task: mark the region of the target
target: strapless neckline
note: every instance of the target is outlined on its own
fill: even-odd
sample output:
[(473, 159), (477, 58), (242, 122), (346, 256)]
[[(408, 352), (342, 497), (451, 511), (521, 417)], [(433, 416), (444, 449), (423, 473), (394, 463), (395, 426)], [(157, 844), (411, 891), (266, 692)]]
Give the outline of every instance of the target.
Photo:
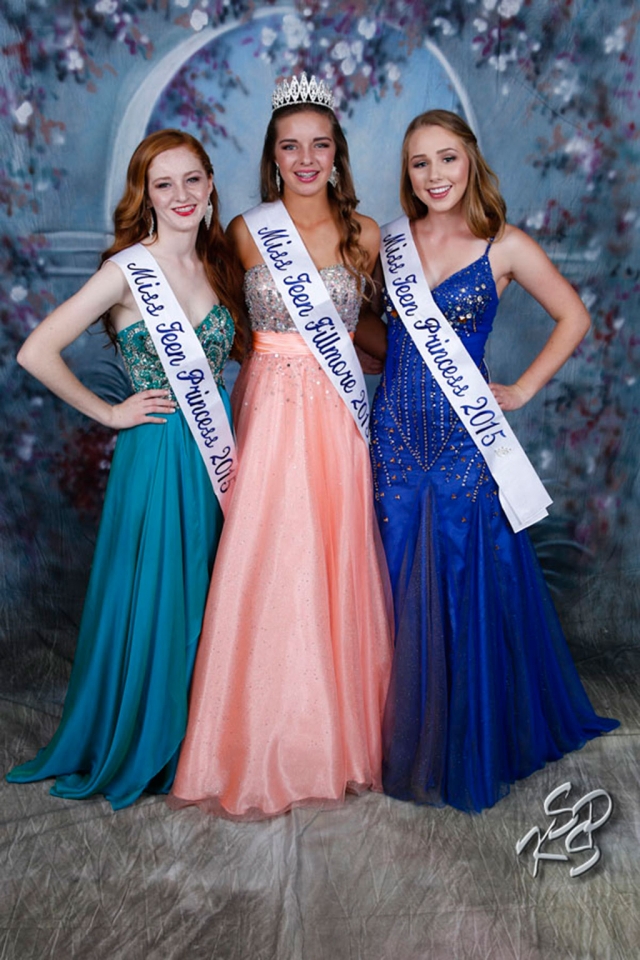
[[(348, 268), (342, 263), (337, 263), (316, 269), (322, 274), (323, 272), (340, 268), (348, 272), (349, 272)], [(250, 272), (262, 269), (269, 270), (267, 263), (262, 262), (249, 267), (245, 272), (245, 274), (249, 274)]]
[[(217, 313), (221, 309), (226, 312), (224, 305), (218, 303), (213, 305), (211, 309), (208, 313), (193, 329), (197, 332), (206, 325), (210, 324)], [(118, 339), (126, 339), (128, 333), (146, 325), (144, 319), (140, 319), (120, 330), (117, 334)]]
[[(296, 332), (297, 328), (267, 264), (261, 262), (252, 266), (245, 272), (244, 289), (249, 317), (252, 330), (266, 332)], [(320, 279), (328, 295), (349, 331), (354, 331), (357, 323), (361, 304), (361, 296), (356, 278), (344, 264), (334, 264), (319, 269)]]

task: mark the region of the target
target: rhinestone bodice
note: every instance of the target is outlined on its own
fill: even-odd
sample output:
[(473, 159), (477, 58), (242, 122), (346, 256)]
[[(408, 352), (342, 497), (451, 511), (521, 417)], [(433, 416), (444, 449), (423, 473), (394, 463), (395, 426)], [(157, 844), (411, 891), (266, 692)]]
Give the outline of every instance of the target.
[[(499, 302), (488, 256), (486, 252), (481, 258), (447, 278), (432, 290), (433, 297), (440, 309), (463, 342), (465, 347), (478, 366), (481, 365), (487, 339), (491, 331)], [(386, 302), (389, 320), (388, 331), (388, 361), (385, 367), (385, 377), (393, 379), (395, 375), (407, 375), (406, 365), (414, 367), (416, 373), (421, 373), (424, 364), (388, 296)], [(397, 352), (410, 351), (405, 362), (401, 362)]]
[[(251, 327), (254, 331), (267, 332), (296, 332), (296, 327), (272, 278), (268, 268), (265, 264), (259, 264), (248, 269), (245, 275), (244, 287)], [(338, 264), (320, 269), (320, 274), (335, 305), (348, 331), (353, 332), (357, 324), (362, 299), (356, 278), (347, 269), (344, 265)]]
[[(433, 483), (448, 485), (451, 498), (476, 498), (484, 484), (495, 494), (484, 460), (434, 379), (393, 307), (388, 303), (388, 348), (383, 377), (376, 393), (372, 414), (372, 447), (375, 494), (379, 505), (406, 495), (412, 481), (418, 482), (424, 471), (428, 471)], [(487, 379), (483, 355), (499, 302), (488, 256), (486, 251), (478, 260), (446, 279), (432, 290), (434, 299), (463, 342), (468, 352)]]
[[(118, 342), (121, 349), (123, 360), (135, 392), (150, 389), (169, 389), (169, 384), (151, 337), (142, 319), (118, 332)], [(234, 334), (234, 326), (232, 317), (226, 307), (218, 304), (213, 306), (210, 312), (195, 330), (218, 385), (223, 387), (222, 370), (228, 358)]]

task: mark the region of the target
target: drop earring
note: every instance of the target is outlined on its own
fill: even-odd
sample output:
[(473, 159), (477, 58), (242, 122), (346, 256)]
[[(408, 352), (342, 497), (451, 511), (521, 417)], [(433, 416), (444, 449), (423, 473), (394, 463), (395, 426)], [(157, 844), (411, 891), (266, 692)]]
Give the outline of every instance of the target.
[(281, 191), (281, 179), (279, 165), (275, 162), (275, 179), (277, 191), (279, 194)]
[(146, 222), (148, 229), (148, 238), (152, 241), (154, 237), (156, 232), (156, 227), (155, 212), (153, 207), (147, 208), (148, 217), (146, 218)]
[(212, 221), (213, 213), (213, 207), (212, 203), (211, 198), (209, 198), (205, 212), (204, 216), (204, 220), (206, 225), (207, 230), (209, 230)]
[(334, 188), (334, 189), (338, 187), (339, 181), (339, 175), (336, 167), (334, 163), (329, 177), (329, 182)]

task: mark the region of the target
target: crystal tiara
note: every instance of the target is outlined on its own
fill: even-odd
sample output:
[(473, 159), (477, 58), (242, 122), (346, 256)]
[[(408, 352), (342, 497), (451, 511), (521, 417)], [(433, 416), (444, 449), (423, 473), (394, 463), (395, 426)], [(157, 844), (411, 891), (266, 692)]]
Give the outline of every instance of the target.
[(295, 76), (289, 81), (285, 80), (277, 85), (272, 95), (272, 111), (291, 105), (309, 103), (317, 104), (333, 110), (334, 104), (334, 97), (332, 92), (323, 80), (317, 81), (315, 76), (308, 80), (304, 71), (299, 79)]

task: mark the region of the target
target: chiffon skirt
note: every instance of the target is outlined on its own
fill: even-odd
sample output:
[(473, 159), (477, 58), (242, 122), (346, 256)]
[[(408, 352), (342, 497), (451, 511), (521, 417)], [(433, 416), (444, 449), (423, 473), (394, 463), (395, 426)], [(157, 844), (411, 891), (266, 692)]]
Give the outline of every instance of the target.
[(56, 797), (79, 799), (102, 793), (116, 810), (133, 802), (145, 791), (166, 793), (173, 781), (179, 748), (186, 728), (188, 690), (215, 551), (222, 524), (222, 515), (200, 455), (182, 413), (177, 410), (164, 425), (141, 425), (121, 432), (116, 444), (69, 687), (60, 724), (52, 740), (33, 760), (11, 770), (6, 779), (17, 784), (56, 776), (51, 792)]
[(255, 352), (242, 368), (233, 396), (240, 464), (238, 478), (214, 570), (195, 669), (187, 733), (169, 803), (173, 808), (196, 803), (207, 812), (232, 818), (258, 819), (279, 814), (297, 805), (341, 802), (347, 790), (381, 789), (381, 724), (391, 662), (389, 593), (374, 513), (368, 450), (344, 404), (297, 334), (262, 334), (255, 337)]

